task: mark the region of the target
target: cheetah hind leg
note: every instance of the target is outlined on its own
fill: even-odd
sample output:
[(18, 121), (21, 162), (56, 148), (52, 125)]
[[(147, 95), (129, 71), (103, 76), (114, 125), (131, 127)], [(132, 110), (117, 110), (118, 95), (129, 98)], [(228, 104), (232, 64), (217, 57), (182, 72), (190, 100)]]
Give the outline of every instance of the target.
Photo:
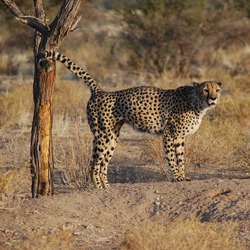
[(91, 174), (92, 182), (95, 188), (98, 189), (103, 189), (100, 177), (100, 173), (101, 165), (103, 158), (102, 160), (103, 154), (102, 156), (103, 149), (98, 146), (99, 142), (96, 138), (94, 138), (93, 143), (93, 152), (92, 161)]
[(115, 149), (117, 145), (121, 127), (124, 123), (125, 122), (122, 121), (118, 122), (112, 127), (111, 132), (107, 133), (106, 132), (103, 136), (105, 139), (106, 144), (104, 145), (106, 146), (105, 153), (105, 158), (102, 163), (101, 166), (100, 173), (100, 177), (102, 184), (104, 188), (108, 188), (109, 186), (107, 178), (107, 172), (109, 163), (112, 158)]
[(104, 188), (108, 188), (109, 186), (107, 178), (107, 172), (109, 163), (112, 158), (115, 149), (118, 142), (118, 135), (113, 134), (113, 136), (110, 136), (108, 139), (109, 143), (107, 144), (107, 148), (106, 148), (104, 157), (103, 161), (101, 165), (100, 173), (100, 177), (102, 184)]
[(98, 140), (94, 140), (93, 151), (93, 157), (94, 163), (92, 167), (92, 181), (96, 189), (108, 188), (109, 186), (107, 178), (107, 173), (108, 165), (110, 161), (111, 160), (116, 146), (118, 141), (118, 135), (112, 133), (109, 137), (107, 134), (103, 134), (99, 136)]

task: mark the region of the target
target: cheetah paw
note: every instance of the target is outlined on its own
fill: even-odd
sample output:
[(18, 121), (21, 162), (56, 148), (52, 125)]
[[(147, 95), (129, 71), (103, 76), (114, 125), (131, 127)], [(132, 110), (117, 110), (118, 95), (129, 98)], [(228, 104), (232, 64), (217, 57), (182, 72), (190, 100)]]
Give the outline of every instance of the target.
[(181, 176), (175, 178), (174, 177), (173, 182), (178, 182), (187, 181), (191, 181), (191, 178), (187, 177), (181, 177), (183, 176), (179, 177)]

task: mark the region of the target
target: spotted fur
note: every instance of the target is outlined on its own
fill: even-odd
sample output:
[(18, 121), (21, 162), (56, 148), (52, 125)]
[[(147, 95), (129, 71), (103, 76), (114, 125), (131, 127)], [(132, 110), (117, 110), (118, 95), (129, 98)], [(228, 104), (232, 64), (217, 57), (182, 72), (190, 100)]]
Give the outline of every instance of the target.
[(161, 135), (163, 140), (165, 156), (171, 173), (172, 181), (179, 181), (190, 180), (185, 176), (184, 165), (184, 144), (185, 136), (193, 133), (199, 128), (201, 121), (207, 110), (215, 107), (220, 96), (222, 83), (213, 81), (205, 81), (201, 83), (193, 83), (193, 86), (183, 86), (176, 89), (164, 90), (159, 88), (146, 86), (136, 87), (114, 92), (109, 92), (103, 91), (92, 77), (85, 71), (65, 56), (59, 53), (51, 51), (44, 51), (45, 58), (59, 61), (64, 64), (67, 68), (84, 81), (91, 91), (91, 96), (88, 102), (87, 111), (88, 122), (94, 137), (93, 144), (93, 155), (92, 178), (95, 187), (99, 189), (108, 187), (107, 174), (107, 169), (118, 141), (120, 130), (123, 124), (127, 123), (137, 130)]

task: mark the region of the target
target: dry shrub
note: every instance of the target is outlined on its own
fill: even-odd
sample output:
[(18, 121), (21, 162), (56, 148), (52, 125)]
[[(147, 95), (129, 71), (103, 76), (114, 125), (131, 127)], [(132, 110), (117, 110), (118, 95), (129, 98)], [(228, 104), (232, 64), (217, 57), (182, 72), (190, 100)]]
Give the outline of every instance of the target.
[(73, 134), (67, 143), (66, 148), (62, 147), (57, 158), (57, 161), (62, 163), (63, 172), (66, 183), (73, 183), (76, 187), (80, 189), (84, 189), (88, 186), (89, 182), (90, 171), (90, 167), (92, 156), (92, 136), (90, 132), (89, 128), (87, 124), (81, 124), (81, 122), (77, 122), (74, 127)]
[[(145, 1), (136, 0), (134, 1), (122, 1), (120, 10), (124, 18), (124, 30), (121, 34), (117, 52), (120, 56), (124, 51), (129, 57), (128, 64), (133, 68), (142, 69), (156, 73), (160, 73), (171, 70), (176, 72), (176, 76), (189, 76), (198, 75), (191, 72), (202, 67), (221, 67), (223, 61), (219, 54), (221, 50), (230, 53), (234, 47), (238, 49), (249, 43), (249, 29), (245, 29), (249, 26), (249, 20), (246, 16), (245, 7), (236, 10), (234, 4), (230, 1), (193, 1), (188, 0), (184, 1), (144, 0)], [(235, 71), (234, 66), (230, 69)]]
[(220, 224), (216, 223), (202, 223), (195, 219), (188, 220), (175, 222), (171, 227), (167, 228), (161, 225), (154, 223), (150, 223), (138, 229), (130, 230), (125, 233), (124, 239), (120, 246), (120, 250), (166, 250), (170, 249), (181, 250), (209, 250), (214, 249), (227, 250), (229, 249), (234, 250), (246, 249), (237, 241), (238, 225), (233, 222)]

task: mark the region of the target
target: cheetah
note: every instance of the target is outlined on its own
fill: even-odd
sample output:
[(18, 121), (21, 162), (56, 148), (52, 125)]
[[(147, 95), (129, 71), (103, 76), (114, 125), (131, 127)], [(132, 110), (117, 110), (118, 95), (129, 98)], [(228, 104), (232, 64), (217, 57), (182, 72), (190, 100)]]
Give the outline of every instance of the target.
[(215, 81), (205, 81), (200, 83), (194, 82), (192, 86), (182, 86), (175, 89), (166, 90), (150, 86), (143, 86), (135, 87), (113, 92), (107, 92), (101, 89), (95, 80), (83, 69), (78, 66), (67, 57), (57, 52), (51, 51), (46, 51), (42, 53), (40, 63), (45, 60), (57, 60), (66, 66), (70, 71), (83, 80), (90, 89), (91, 95), (87, 105), (87, 117), (89, 125), (93, 135), (93, 149), (91, 173), (93, 183), (96, 189), (100, 189), (109, 187), (107, 176), (108, 165), (112, 157), (117, 144), (121, 128), (124, 123), (128, 124), (138, 131), (161, 135), (162, 137), (165, 156), (171, 175), (171, 181), (177, 182), (191, 179), (185, 176), (184, 155), (184, 149), (185, 137), (195, 132), (199, 127), (203, 117), (208, 110), (215, 107), (220, 97), (223, 83)]

